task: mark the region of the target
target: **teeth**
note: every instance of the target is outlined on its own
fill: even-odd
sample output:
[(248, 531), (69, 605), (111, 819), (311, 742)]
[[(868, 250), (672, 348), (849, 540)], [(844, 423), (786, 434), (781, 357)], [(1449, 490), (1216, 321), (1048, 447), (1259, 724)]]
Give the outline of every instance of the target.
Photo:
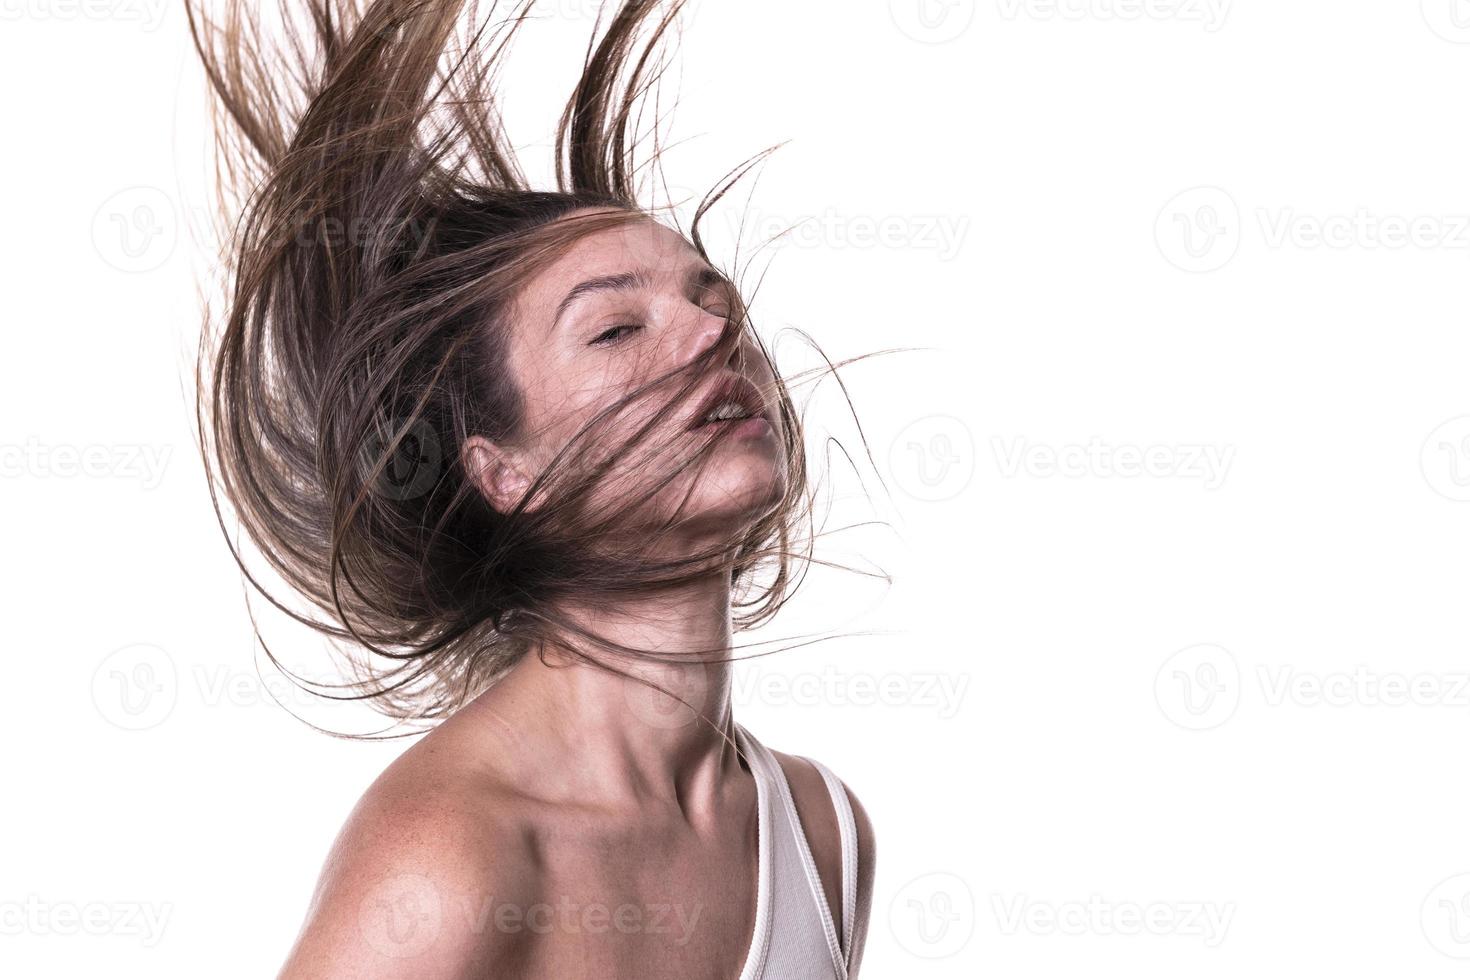
[(741, 404), (733, 400), (727, 400), (717, 405), (704, 416), (702, 421), (707, 423), (747, 417), (748, 413)]

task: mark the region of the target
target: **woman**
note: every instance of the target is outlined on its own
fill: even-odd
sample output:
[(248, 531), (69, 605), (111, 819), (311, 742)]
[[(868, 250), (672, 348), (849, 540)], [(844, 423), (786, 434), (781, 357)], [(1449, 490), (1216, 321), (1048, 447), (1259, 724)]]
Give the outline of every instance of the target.
[[(505, 144), (489, 80), (530, 5), (492, 21), (452, 0), (306, 0), (272, 27), (235, 1), (212, 17), (189, 3), (191, 29), (223, 114), (219, 145), (222, 176), (239, 195), (227, 249), (228, 299), (218, 331), (201, 351), (200, 428), (213, 483), (275, 575), (312, 604), (294, 609), (235, 551), (251, 582), (279, 607), (341, 642), (353, 680), (327, 696), (357, 699), (430, 729), (370, 786), (340, 832), (283, 977), (372, 977), (853, 977), (862, 955), (874, 865), (872, 828), (858, 800), (820, 763), (770, 751), (731, 717), (733, 634), (771, 616), (791, 587), (791, 546), (808, 503), (800, 421), (732, 281), (710, 262), (698, 235), (668, 228), (637, 203), (638, 109), (663, 70), (656, 51), (679, 6), (628, 0), (598, 33), (557, 131), (557, 190), (533, 191)], [(702, 202), (699, 215), (738, 179), (737, 172)]]

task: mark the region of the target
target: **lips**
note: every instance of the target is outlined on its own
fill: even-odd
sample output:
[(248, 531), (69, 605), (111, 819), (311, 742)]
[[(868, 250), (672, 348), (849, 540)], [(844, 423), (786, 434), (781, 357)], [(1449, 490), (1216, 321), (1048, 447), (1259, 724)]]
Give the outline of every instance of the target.
[(727, 377), (717, 384), (701, 401), (688, 427), (691, 431), (709, 423), (703, 421), (710, 412), (723, 402), (733, 401), (741, 406), (747, 416), (759, 417), (769, 419), (763, 399), (758, 388), (748, 380), (737, 375)]

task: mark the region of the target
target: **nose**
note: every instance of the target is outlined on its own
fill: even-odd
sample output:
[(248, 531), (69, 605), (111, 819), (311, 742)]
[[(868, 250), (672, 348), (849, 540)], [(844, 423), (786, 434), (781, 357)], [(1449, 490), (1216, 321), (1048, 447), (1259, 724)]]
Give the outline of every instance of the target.
[(726, 317), (713, 314), (697, 306), (691, 306), (690, 321), (681, 333), (678, 364), (688, 365), (722, 343), (728, 343), (729, 348), (723, 367), (733, 364), (739, 353), (739, 344), (735, 341), (738, 336), (737, 325)]

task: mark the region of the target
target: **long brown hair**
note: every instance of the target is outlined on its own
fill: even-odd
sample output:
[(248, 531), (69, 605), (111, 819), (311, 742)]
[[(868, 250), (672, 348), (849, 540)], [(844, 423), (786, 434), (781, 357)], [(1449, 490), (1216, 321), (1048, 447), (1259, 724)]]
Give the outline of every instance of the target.
[[(624, 596), (706, 575), (714, 559), (731, 569), (736, 629), (749, 629), (775, 614), (799, 580), (792, 566), (811, 557), (811, 503), (800, 416), (772, 362), (787, 472), (785, 498), (731, 541), (697, 555), (658, 560), (624, 547), (601, 547), (619, 516), (591, 506), (591, 491), (616, 459), (649, 431), (610, 449), (604, 422), (622, 407), (676, 380), (671, 373), (631, 394), (580, 432), (512, 510), (492, 508), (470, 479), (459, 449), (470, 435), (514, 439), (523, 430), (522, 401), (506, 364), (505, 321), (516, 289), (584, 234), (651, 214), (637, 198), (659, 158), (658, 120), (644, 128), (643, 109), (668, 63), (663, 52), (683, 0), (625, 0), (594, 28), (581, 74), (557, 127), (555, 190), (533, 190), (504, 138), (492, 82), (508, 44), (532, 9), (526, 0), (498, 20), (482, 16), (473, 0), (279, 0), (280, 24), (266, 27), (250, 0), (226, 0), (214, 17), (187, 0), (190, 28), (214, 94), (227, 282), (225, 308), (200, 349), (198, 425), (217, 513), (230, 539), (222, 496), (275, 576), (311, 602), (305, 609), (276, 596), (230, 541), (247, 580), (276, 607), (340, 642), (352, 668), (348, 684), (315, 686), (326, 697), (365, 699), (394, 719), (440, 719), (484, 689), (528, 651), (550, 642), (597, 662), (576, 640), (627, 654), (643, 654), (589, 633), (556, 614), (558, 600)], [(722, 341), (686, 370), (666, 412), (753, 329), (743, 305), (728, 317)], [(707, 262), (698, 221), (763, 154), (728, 173), (700, 202), (687, 237)], [(700, 453), (657, 471), (661, 487), (704, 458)]]

